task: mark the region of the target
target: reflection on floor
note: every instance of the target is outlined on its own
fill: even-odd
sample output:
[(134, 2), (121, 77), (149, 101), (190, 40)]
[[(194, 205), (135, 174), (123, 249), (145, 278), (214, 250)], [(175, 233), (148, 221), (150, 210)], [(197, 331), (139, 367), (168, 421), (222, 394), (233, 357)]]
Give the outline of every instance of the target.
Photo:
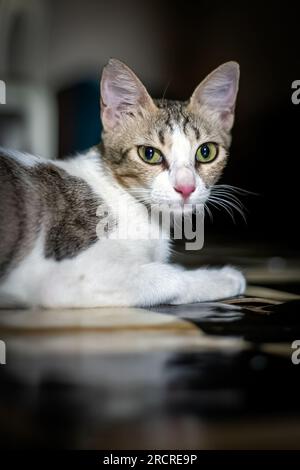
[[(300, 367), (292, 363), (292, 342), (300, 338), (300, 298), (297, 294), (276, 289), (250, 286), (245, 297), (221, 302), (172, 307), (166, 306), (150, 309), (107, 309), (51, 311), (0, 311), (0, 339), (6, 342), (6, 365), (0, 365), (0, 447), (36, 447), (133, 449), (144, 448), (186, 448), (203, 449), (226, 448), (299, 448), (300, 420), (299, 383)], [(263, 284), (272, 287), (273, 279), (265, 277)], [(250, 276), (255, 283), (260, 279), (253, 270)], [(293, 284), (300, 284), (293, 270)], [(285, 278), (290, 279), (285, 269)]]

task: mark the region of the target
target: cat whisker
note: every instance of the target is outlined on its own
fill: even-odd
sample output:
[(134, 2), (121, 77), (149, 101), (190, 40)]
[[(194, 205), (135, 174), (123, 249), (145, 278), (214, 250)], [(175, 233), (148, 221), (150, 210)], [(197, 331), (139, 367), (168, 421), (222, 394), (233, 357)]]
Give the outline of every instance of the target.
[(233, 222), (236, 223), (233, 212), (231, 208), (231, 207), (226, 206), (226, 204), (222, 201), (213, 199), (209, 201), (211, 204), (212, 200), (213, 202), (216, 206), (219, 206), (225, 210), (230, 216)]
[(244, 205), (237, 196), (237, 194), (242, 196), (249, 195), (257, 195), (259, 194), (246, 190), (231, 185), (223, 184), (213, 186), (211, 191), (211, 195), (209, 199), (214, 200), (217, 204), (221, 202), (227, 206), (237, 211), (241, 216), (247, 224), (245, 213), (247, 210)]
[(220, 196), (220, 197), (228, 200), (231, 201), (236, 204), (242, 209), (247, 210), (244, 205), (236, 196), (229, 193), (229, 194), (225, 192), (219, 191), (221, 192), (217, 191), (216, 192), (212, 192), (212, 196), (216, 196), (216, 197)]
[(213, 222), (213, 216), (211, 211), (206, 202), (204, 205), (204, 208), (207, 212), (209, 216), (211, 222)]
[(243, 206), (240, 204), (223, 196), (217, 195), (213, 195), (209, 198), (212, 200), (214, 200), (217, 202), (221, 202), (227, 204), (231, 207), (235, 208), (239, 211), (243, 211)]
[(218, 207), (219, 206), (223, 208), (230, 216), (235, 224), (236, 222), (234, 216), (233, 210), (236, 210), (242, 217), (246, 224), (248, 222), (247, 221), (243, 210), (240, 205), (237, 204), (227, 199), (215, 196), (210, 196), (208, 203), (211, 203), (214, 207), (214, 205)]
[(224, 189), (241, 194), (242, 195), (252, 195), (259, 196), (259, 193), (258, 193), (241, 188), (236, 186), (225, 184), (215, 184), (212, 189), (213, 191), (219, 189)]
[(170, 85), (172, 80), (170, 79), (167, 84), (163, 92), (162, 99), (163, 101), (165, 98), (165, 96), (168, 89)]

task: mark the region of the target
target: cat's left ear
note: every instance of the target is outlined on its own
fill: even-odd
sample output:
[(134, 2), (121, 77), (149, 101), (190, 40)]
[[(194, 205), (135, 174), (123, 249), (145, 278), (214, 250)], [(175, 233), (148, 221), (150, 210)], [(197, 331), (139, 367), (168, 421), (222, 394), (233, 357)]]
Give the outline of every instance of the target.
[(235, 106), (239, 83), (239, 63), (231, 61), (220, 66), (207, 76), (194, 91), (190, 100), (189, 107), (194, 113), (199, 112), (200, 107), (204, 106), (209, 110), (217, 115), (220, 120), (222, 125), (227, 131), (231, 130), (234, 120), (234, 112)]
[(103, 70), (101, 82), (101, 116), (104, 129), (113, 129), (121, 123), (123, 119), (129, 116), (134, 116), (138, 111), (142, 112), (146, 109), (151, 110), (155, 110), (156, 106), (144, 86), (131, 69), (122, 62), (116, 59), (110, 59), (108, 63)]

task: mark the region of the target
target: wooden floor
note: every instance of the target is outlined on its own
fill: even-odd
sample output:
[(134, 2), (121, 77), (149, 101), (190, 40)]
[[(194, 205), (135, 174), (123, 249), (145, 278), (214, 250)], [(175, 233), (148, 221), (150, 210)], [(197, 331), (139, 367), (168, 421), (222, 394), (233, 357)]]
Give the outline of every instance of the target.
[(299, 387), (300, 367), (291, 362), (291, 341), (300, 338), (300, 305), (298, 291), (300, 275), (296, 264), (275, 259), (255, 266), (244, 259), (244, 267), (251, 282), (245, 297), (222, 302), (176, 306), (161, 306), (154, 309), (114, 308), (48, 311), (44, 310), (0, 311), (0, 339), (6, 342), (6, 365), (0, 365), (0, 429), (1, 445), (11, 447), (113, 448), (118, 449), (149, 448), (184, 448), (205, 449), (228, 448), (300, 448), (300, 420)]

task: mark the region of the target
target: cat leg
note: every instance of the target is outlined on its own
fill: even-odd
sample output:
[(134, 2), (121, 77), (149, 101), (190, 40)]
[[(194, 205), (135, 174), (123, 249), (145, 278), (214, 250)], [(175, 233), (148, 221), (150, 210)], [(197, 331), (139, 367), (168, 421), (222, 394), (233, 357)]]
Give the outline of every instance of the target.
[(153, 263), (143, 268), (143, 275), (139, 278), (140, 286), (140, 290), (136, 294), (139, 298), (136, 304), (138, 306), (151, 306), (159, 303), (184, 304), (197, 302), (212, 301), (233, 297), (243, 294), (245, 290), (246, 284), (244, 276), (237, 270), (231, 267), (225, 267), (218, 269), (208, 268), (204, 268), (188, 271), (176, 266)]
[(67, 284), (56, 277), (55, 290), (47, 288), (40, 299), (39, 305), (50, 308), (83, 308), (107, 306), (125, 306), (148, 307), (160, 304), (183, 304), (196, 302), (211, 301), (232, 297), (242, 294), (245, 289), (245, 280), (242, 274), (234, 268), (228, 267), (217, 269), (207, 269), (203, 268), (189, 271), (177, 266), (160, 263), (150, 263), (143, 265), (137, 265), (122, 272), (114, 273), (115, 277), (107, 276), (103, 279), (103, 272), (90, 278), (86, 278), (84, 282), (69, 278)]
[(120, 283), (118, 287), (115, 291), (111, 291), (110, 297), (105, 299), (106, 305), (122, 305), (144, 307), (148, 307), (160, 304), (184, 304), (189, 303), (219, 300), (232, 297), (243, 294), (245, 290), (246, 282), (244, 276), (237, 270), (231, 267), (226, 267), (219, 269), (207, 268), (203, 268), (190, 271), (185, 270), (181, 267), (162, 263), (150, 263), (139, 267), (135, 271), (129, 272), (125, 283)]
[(135, 265), (124, 269), (121, 265), (118, 269), (114, 266), (111, 271), (90, 272), (86, 275), (78, 275), (73, 272), (69, 272), (67, 278), (65, 274), (56, 272), (53, 281), (49, 276), (37, 295), (36, 305), (47, 308), (85, 308), (119, 306), (151, 306), (166, 303), (170, 303), (175, 299), (178, 292), (185, 289), (184, 280), (184, 269), (161, 263), (148, 263), (144, 265)]

